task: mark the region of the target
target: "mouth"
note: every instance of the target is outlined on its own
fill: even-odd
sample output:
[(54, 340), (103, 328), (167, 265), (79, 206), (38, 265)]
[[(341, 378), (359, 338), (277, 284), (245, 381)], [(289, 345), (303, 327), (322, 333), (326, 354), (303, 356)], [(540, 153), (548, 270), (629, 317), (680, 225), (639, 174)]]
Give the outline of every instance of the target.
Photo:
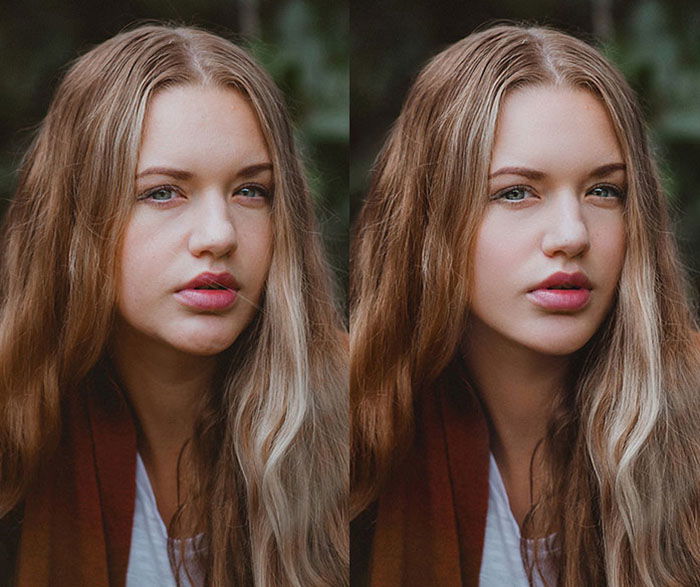
[(582, 272), (570, 273), (559, 272), (551, 275), (527, 293), (527, 297), (536, 305), (545, 310), (559, 312), (572, 312), (580, 310), (587, 306), (591, 297), (592, 284)]
[(179, 289), (174, 294), (177, 301), (188, 308), (200, 311), (208, 311), (212, 312), (225, 310), (233, 306), (238, 296), (239, 285), (231, 274), (226, 272), (218, 273), (205, 272), (197, 276)]
[(570, 290), (593, 289), (592, 284), (584, 273), (580, 272), (569, 273), (561, 272), (556, 272), (548, 277), (530, 291), (546, 289), (549, 290)]
[(213, 272), (203, 272), (182, 286), (178, 291), (187, 290), (221, 290), (225, 289), (232, 290), (237, 290), (239, 287), (233, 275), (227, 272), (211, 273)]
[(195, 287), (189, 289), (193, 289), (198, 291), (205, 290), (224, 290), (231, 289), (219, 284), (213, 284), (211, 285), (204, 285)]

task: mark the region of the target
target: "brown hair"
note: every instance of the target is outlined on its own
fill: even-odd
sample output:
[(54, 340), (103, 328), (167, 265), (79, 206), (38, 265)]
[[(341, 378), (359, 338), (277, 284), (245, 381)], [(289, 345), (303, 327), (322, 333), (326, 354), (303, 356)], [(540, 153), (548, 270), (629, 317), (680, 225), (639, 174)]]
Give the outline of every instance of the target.
[(196, 29), (143, 26), (106, 41), (79, 59), (66, 74), (23, 164), (18, 190), (5, 219), (0, 320), (0, 515), (7, 512), (21, 500), (41, 461), (53, 451), (60, 436), (60, 408), (66, 394), (85, 392), (89, 375), (105, 355), (114, 322), (118, 249), (133, 201), (135, 175), (144, 117), (149, 101), (158, 90), (181, 84), (208, 84), (230, 88), (246, 97), (257, 116), (272, 159), (275, 189), (271, 215), (274, 228), (273, 255), (263, 304), (254, 321), (225, 354), (226, 374), (220, 388), (207, 395), (188, 449), (192, 464), (190, 501), (182, 504), (173, 521), (183, 535), (204, 531), (199, 563), (208, 584), (305, 585), (338, 585), (347, 582), (347, 535), (344, 503), (347, 493), (347, 384), (342, 323), (330, 293), (329, 272), (323, 259), (310, 198), (281, 96), (269, 77), (242, 49), (217, 36)]
[[(551, 483), (524, 522), (538, 531), (556, 532), (560, 548), (556, 563), (560, 585), (689, 585), (700, 576), (700, 456), (699, 347), (669, 224), (666, 200), (659, 183), (636, 98), (620, 74), (594, 48), (568, 35), (548, 29), (500, 25), (464, 38), (435, 57), (419, 75), (377, 160), (369, 193), (358, 223), (352, 258), (351, 309), (352, 511), (358, 513), (377, 497), (392, 469), (412, 441), (413, 399), (440, 376), (457, 353), (468, 320), (473, 247), (486, 202), (488, 170), (499, 109), (506, 94), (522, 86), (553, 85), (581, 88), (597, 96), (611, 117), (628, 171), (629, 190), (626, 202), (627, 250), (615, 308), (584, 350), (584, 359), (573, 388), (564, 396), (547, 438)], [(531, 580), (537, 561), (527, 561)]]

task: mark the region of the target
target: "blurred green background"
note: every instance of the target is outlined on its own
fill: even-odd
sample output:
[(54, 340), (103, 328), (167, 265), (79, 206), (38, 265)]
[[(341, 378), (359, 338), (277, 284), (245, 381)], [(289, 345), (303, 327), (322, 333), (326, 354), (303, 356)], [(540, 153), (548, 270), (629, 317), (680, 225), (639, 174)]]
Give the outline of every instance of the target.
[(16, 170), (38, 124), (45, 114), (54, 89), (71, 60), (135, 22), (157, 20), (202, 27), (246, 46), (271, 73), (286, 96), (318, 209), (325, 241), (343, 298), (347, 280), (348, 214), (348, 136), (349, 132), (348, 45), (348, 6), (346, 1), (302, 0), (271, 1), (257, 0), (134, 0), (87, 2), (25, 0), (21, 2), (3, 2), (0, 25), (0, 209), (2, 214), (16, 186)]
[(478, 28), (504, 20), (554, 26), (595, 44), (621, 69), (640, 97), (674, 215), (676, 233), (691, 280), (691, 295), (698, 301), (700, 294), (700, 1), (549, 0), (442, 0), (430, 2), (423, 0), (352, 0), (350, 7), (351, 77), (350, 208), (353, 219), (361, 205), (373, 161), (417, 73), (431, 56)]

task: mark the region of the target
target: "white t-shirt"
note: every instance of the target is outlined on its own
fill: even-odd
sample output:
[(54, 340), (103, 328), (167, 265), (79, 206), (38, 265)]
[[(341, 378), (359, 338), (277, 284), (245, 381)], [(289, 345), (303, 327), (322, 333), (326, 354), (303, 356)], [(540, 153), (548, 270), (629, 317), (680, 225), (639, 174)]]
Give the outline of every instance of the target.
[[(512, 513), (504, 484), (494, 457), (490, 454), (489, 481), (489, 496), (484, 546), (479, 583), (480, 587), (528, 587), (529, 585), (520, 550), (521, 539), (520, 528)], [(544, 568), (547, 583), (542, 582), (537, 571), (535, 571), (535, 586), (555, 586), (551, 570), (547, 572), (547, 558), (552, 549), (552, 537), (538, 539), (538, 555), (542, 561), (539, 565)], [(528, 540), (528, 548), (533, 549), (532, 541)]]
[[(127, 587), (176, 587), (176, 581), (168, 558), (168, 537), (166, 527), (160, 515), (148, 475), (141, 457), (137, 453), (136, 476), (136, 494), (130, 551), (126, 583)], [(185, 550), (188, 561), (193, 558), (199, 537), (186, 540)], [(190, 583), (183, 569), (180, 574), (182, 586), (200, 585), (202, 581)], [(175, 544), (176, 555), (179, 551), (179, 544)], [(194, 573), (190, 565), (190, 575)]]

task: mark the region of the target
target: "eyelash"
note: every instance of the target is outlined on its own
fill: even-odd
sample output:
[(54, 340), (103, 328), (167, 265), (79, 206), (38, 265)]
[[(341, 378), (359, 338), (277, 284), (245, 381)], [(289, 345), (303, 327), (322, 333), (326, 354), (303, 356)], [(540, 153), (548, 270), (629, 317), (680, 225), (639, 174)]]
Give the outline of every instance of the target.
[(507, 188), (500, 190), (491, 196), (491, 201), (502, 200), (508, 202), (517, 203), (525, 201), (527, 198), (520, 200), (508, 200), (504, 197), (508, 194), (517, 190), (521, 190), (531, 194), (535, 191), (530, 187), (523, 185), (516, 185), (514, 186), (510, 186)]
[[(613, 184), (609, 184), (603, 183), (605, 184), (599, 184), (592, 187), (589, 191), (589, 193), (596, 189), (604, 188), (615, 192), (614, 198), (615, 197), (623, 201), (626, 195), (626, 191), (620, 187)], [(602, 197), (601, 195), (596, 197)]]
[(174, 186), (170, 185), (163, 185), (150, 189), (140, 194), (137, 198), (138, 201), (150, 201), (162, 206), (172, 202), (172, 199), (168, 200), (156, 200), (150, 198), (159, 192), (164, 191), (169, 191), (177, 195), (181, 194), (180, 193), (179, 189)]
[[(250, 183), (240, 187), (233, 193), (233, 197), (239, 195), (250, 201), (261, 200), (267, 200), (271, 198), (272, 194), (272, 190), (262, 185), (255, 183)], [(177, 187), (170, 185), (162, 185), (149, 189), (137, 196), (137, 201), (149, 201), (158, 206), (164, 206), (168, 205), (174, 201), (174, 197), (167, 200), (156, 200), (151, 197), (160, 192), (170, 192), (176, 195), (181, 195), (181, 191)], [(241, 191), (246, 190), (253, 190), (257, 192), (257, 196), (242, 196)]]
[[(246, 189), (253, 189), (259, 192), (259, 197), (263, 199), (270, 199), (272, 195), (272, 190), (267, 188), (261, 184), (253, 183), (249, 183), (251, 184), (246, 184), (237, 189), (234, 193), (234, 196), (238, 194), (242, 191)], [(254, 199), (249, 197), (248, 197), (248, 199)]]
[[(536, 192), (531, 187), (524, 185), (515, 185), (501, 190), (492, 195), (490, 199), (493, 201), (501, 200), (509, 203), (506, 205), (515, 206), (531, 198), (525, 198), (518, 200), (507, 200), (505, 196), (517, 190), (521, 190), (532, 195)], [(625, 190), (613, 184), (603, 183), (591, 187), (586, 193), (586, 195), (594, 195), (590, 193), (597, 189), (606, 189), (614, 193), (612, 196), (593, 196), (605, 199), (612, 199), (616, 198), (622, 201), (625, 198), (626, 194)]]

